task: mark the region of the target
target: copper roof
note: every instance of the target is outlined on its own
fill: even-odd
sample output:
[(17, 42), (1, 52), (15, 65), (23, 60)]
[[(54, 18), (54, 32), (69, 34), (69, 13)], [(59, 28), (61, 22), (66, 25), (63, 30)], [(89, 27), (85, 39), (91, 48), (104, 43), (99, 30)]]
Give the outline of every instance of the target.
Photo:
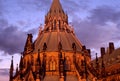
[(120, 63), (115, 63), (117, 64), (114, 64), (108, 67), (106, 67), (106, 71), (108, 72), (112, 72), (120, 69)]
[(44, 43), (48, 44), (47, 45), (47, 50), (45, 51), (49, 51), (53, 52), (58, 51), (58, 45), (60, 41), (62, 45), (62, 50), (65, 51), (73, 51), (72, 44), (75, 43), (76, 45), (76, 50), (80, 52), (82, 48), (82, 46), (80, 42), (73, 33), (63, 32), (45, 32), (47, 33), (43, 33), (39, 36), (38, 37), (36, 41), (35, 42), (35, 48), (34, 53), (39, 51), (37, 50), (40, 49), (42, 51)]

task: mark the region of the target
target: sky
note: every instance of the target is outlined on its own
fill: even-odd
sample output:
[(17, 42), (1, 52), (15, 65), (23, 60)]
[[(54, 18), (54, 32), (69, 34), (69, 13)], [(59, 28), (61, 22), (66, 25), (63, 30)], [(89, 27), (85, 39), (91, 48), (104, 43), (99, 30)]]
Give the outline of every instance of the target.
[[(40, 26), (44, 27), (44, 18), (47, 13), (49, 10), (52, 0), (0, 0), (0, 77), (0, 81), (8, 81), (8, 71), (10, 64), (12, 56), (14, 56), (14, 65), (16, 68), (16, 64), (19, 63), (20, 55), (21, 52), (23, 51), (27, 36), (28, 33), (32, 33), (34, 37), (34, 41), (35, 40), (37, 36), (39, 31), (38, 31)], [(64, 10), (68, 15), (69, 19), (69, 22), (74, 28), (76, 35), (83, 45), (86, 45), (86, 47), (91, 49), (92, 51), (92, 58), (94, 58), (96, 52), (100, 55), (99, 53), (100, 47), (108, 47), (108, 43), (110, 42), (114, 42), (116, 48), (120, 47), (120, 4), (120, 0), (60, 0), (61, 3)]]

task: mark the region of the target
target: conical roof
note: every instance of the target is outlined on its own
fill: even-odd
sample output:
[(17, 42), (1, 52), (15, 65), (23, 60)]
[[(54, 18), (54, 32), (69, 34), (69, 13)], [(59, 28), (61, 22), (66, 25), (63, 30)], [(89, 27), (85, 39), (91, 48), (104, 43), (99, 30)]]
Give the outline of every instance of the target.
[(66, 14), (64, 12), (61, 5), (59, 0), (53, 0), (51, 7), (46, 17), (45, 18), (45, 25), (43, 31), (41, 32), (40, 33), (34, 44), (35, 47), (34, 52), (36, 52), (37, 54), (39, 48), (41, 52), (43, 50), (43, 46), (46, 42), (47, 47), (46, 51), (54, 52), (55, 51), (59, 51), (58, 46), (60, 42), (62, 45), (62, 50), (65, 51), (73, 51), (72, 44), (73, 46), (73, 42), (76, 46), (76, 51), (79, 51), (80, 52), (82, 48), (82, 45), (81, 44), (73, 32), (74, 32), (72, 28), (71, 29), (71, 25), (70, 27), (67, 20), (68, 19)]
[(67, 23), (68, 22), (68, 18), (67, 14), (65, 14), (61, 4), (59, 0), (53, 0), (52, 4), (51, 5), (50, 9), (45, 18), (45, 24), (51, 23), (50, 22), (50, 21), (61, 20)]
[(60, 14), (64, 14), (64, 12), (61, 5), (59, 0), (53, 0), (53, 2), (50, 9), (49, 13), (53, 14), (51, 15)]
[(47, 50), (45, 50), (51, 52), (58, 51), (59, 51), (58, 46), (60, 41), (62, 45), (62, 50), (65, 51), (73, 51), (72, 44), (75, 43), (76, 47), (76, 51), (79, 51), (80, 52), (82, 48), (82, 45), (73, 33), (63, 32), (45, 32), (47, 33), (43, 33), (39, 36), (38, 37), (35, 42), (35, 48), (34, 52), (38, 53), (37, 52), (37, 51), (39, 48), (41, 52), (42, 51), (44, 43), (46, 43), (47, 47)]

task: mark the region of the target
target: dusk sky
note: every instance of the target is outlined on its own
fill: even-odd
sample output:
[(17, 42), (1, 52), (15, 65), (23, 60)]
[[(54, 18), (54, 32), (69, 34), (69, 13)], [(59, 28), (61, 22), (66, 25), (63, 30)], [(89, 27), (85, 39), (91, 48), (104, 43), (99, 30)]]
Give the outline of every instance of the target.
[[(8, 72), (10, 71), (6, 70), (10, 67), (11, 58), (13, 54), (14, 58), (14, 65), (16, 68), (16, 64), (19, 63), (20, 55), (21, 52), (23, 51), (25, 42), (26, 42), (26, 38), (28, 33), (32, 33), (34, 37), (34, 41), (36, 39), (39, 29), (39, 28), (42, 24), (42, 28), (44, 25), (44, 18), (46, 14), (49, 10), (52, 0), (0, 0), (0, 81), (8, 81)], [(61, 3), (65, 12), (68, 14), (69, 18), (69, 22), (74, 28), (76, 35), (79, 39), (83, 45), (86, 45), (86, 47), (91, 49), (92, 51), (92, 57), (93, 59), (95, 54), (97, 51), (99, 55), (99, 51), (100, 47), (107, 47), (109, 42), (114, 42), (116, 48), (120, 47), (120, 0), (60, 0)]]

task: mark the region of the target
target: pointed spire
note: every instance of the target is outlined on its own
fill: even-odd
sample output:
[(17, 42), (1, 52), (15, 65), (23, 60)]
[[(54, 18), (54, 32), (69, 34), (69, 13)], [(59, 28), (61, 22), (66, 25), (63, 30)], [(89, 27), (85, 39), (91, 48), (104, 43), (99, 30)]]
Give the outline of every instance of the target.
[(12, 81), (13, 77), (14, 66), (13, 65), (13, 55), (12, 57), (10, 69), (10, 80), (8, 81)]
[(23, 59), (21, 55), (21, 57), (19, 67), (20, 69), (22, 65), (22, 59)]
[(28, 34), (28, 35), (24, 49), (24, 54), (28, 54), (33, 51), (34, 47), (33, 48), (32, 36), (33, 38), (32, 34)]
[[(51, 7), (49, 11), (45, 17), (45, 23), (46, 25), (44, 29), (45, 31), (49, 31), (53, 30), (56, 31), (57, 29), (57, 31), (61, 30), (65, 30), (66, 29), (65, 24), (68, 24), (68, 18), (67, 14), (65, 14), (63, 9), (59, 0), (53, 0)], [(64, 28), (63, 26), (64, 24)]]
[(16, 72), (16, 76), (18, 73), (18, 65), (17, 63)]
[(58, 13), (57, 14), (61, 13), (65, 13), (64, 12), (62, 8), (61, 4), (59, 0), (53, 0), (53, 2), (50, 9), (50, 13), (54, 14)]
[(10, 69), (11, 70), (13, 71), (14, 70), (13, 61), (13, 55), (12, 57)]
[(23, 58), (21, 53), (20, 65), (19, 63), (19, 69), (22, 70), (23, 68)]

